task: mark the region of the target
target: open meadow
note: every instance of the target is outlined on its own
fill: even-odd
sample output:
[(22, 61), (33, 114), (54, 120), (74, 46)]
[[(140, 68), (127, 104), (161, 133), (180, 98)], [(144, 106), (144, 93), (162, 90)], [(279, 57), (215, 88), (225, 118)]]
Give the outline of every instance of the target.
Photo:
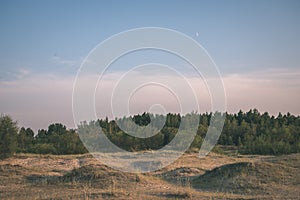
[(104, 165), (89, 154), (75, 155), (51, 155), (17, 154), (10, 158), (0, 161), (0, 199), (299, 199), (300, 193), (300, 154), (293, 154), (281, 156), (266, 156), (210, 153), (207, 157), (199, 160), (197, 152), (190, 152), (185, 154), (178, 160), (171, 165), (155, 172), (139, 174), (126, 173), (114, 170)]

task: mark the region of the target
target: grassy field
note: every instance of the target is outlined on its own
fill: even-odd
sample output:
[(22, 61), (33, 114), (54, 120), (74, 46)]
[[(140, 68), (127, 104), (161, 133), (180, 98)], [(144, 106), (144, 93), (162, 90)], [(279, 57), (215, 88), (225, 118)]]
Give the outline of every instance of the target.
[(46, 155), (18, 154), (11, 158), (0, 161), (0, 199), (299, 199), (300, 193), (300, 154), (294, 154), (282, 156), (244, 156), (232, 154), (226, 155), (212, 153), (200, 160), (196, 152), (185, 153), (181, 158), (171, 165), (158, 171), (144, 174), (136, 174), (126, 173), (114, 170), (104, 165), (90, 155), (66, 155), (62, 156)]

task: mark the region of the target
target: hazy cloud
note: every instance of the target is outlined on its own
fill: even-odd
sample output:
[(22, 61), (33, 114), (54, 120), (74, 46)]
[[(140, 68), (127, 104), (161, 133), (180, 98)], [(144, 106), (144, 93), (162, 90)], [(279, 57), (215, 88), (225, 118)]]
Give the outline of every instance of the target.
[(80, 63), (81, 65), (83, 59), (66, 59), (56, 54), (52, 57), (52, 61), (53, 60), (55, 64), (57, 64), (69, 67), (76, 67), (80, 66)]
[[(36, 130), (40, 128), (46, 128), (50, 123), (57, 122), (61, 122), (65, 124), (69, 127), (74, 127), (72, 112), (72, 93), (75, 77), (65, 77), (46, 74), (27, 76), (30, 72), (20, 70), (20, 79), (8, 81), (0, 81), (0, 111), (11, 116), (18, 121), (21, 126), (33, 127)], [(230, 74), (223, 77), (224, 86), (227, 98), (227, 110), (230, 112), (236, 112), (240, 109), (247, 110), (251, 108), (257, 108), (262, 112), (267, 111), (273, 114), (290, 112), (294, 114), (300, 114), (300, 108), (299, 104), (300, 96), (300, 79), (299, 81), (300, 70), (266, 70), (258, 71), (246, 74)], [(176, 96), (173, 95), (164, 88), (154, 84), (143, 88), (136, 91), (128, 101), (129, 108), (134, 112), (139, 112), (156, 102), (166, 105), (167, 112), (177, 112), (179, 108)], [(109, 104), (109, 96), (123, 74), (119, 72), (114, 72), (104, 76), (96, 91), (96, 106), (98, 117), (111, 116), (112, 114)], [(200, 111), (206, 112), (211, 110), (211, 102), (209, 89), (201, 78), (187, 77), (187, 79), (200, 102)], [(156, 82), (168, 83), (184, 92), (176, 95), (182, 95), (188, 89), (180, 82), (181, 77), (177, 77), (173, 75), (164, 76), (155, 75)], [(139, 74), (134, 81), (150, 80), (149, 74)], [(183, 99), (188, 103), (190, 100), (188, 95), (183, 95)], [(85, 82), (88, 83), (91, 77), (85, 76)]]

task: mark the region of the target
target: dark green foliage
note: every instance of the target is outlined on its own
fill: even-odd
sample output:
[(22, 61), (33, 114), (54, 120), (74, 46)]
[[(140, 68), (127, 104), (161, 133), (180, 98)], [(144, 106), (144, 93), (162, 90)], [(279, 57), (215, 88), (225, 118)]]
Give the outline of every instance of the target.
[[(126, 133), (119, 128), (115, 120), (109, 122), (107, 119), (103, 120), (99, 120), (97, 125), (94, 121), (88, 124), (85, 128), (97, 126), (101, 126), (104, 133), (109, 139), (111, 141), (116, 145), (121, 148), (128, 151), (136, 151), (147, 150), (151, 149), (154, 150), (162, 148), (166, 145), (173, 139), (177, 132), (178, 128), (180, 124), (180, 115), (174, 114), (168, 114), (166, 118), (166, 123), (160, 131), (158, 130), (154, 136), (146, 138), (140, 138), (132, 136)], [(156, 115), (143, 113), (142, 115), (137, 115), (132, 117), (132, 119), (136, 124), (141, 126), (145, 126), (151, 122), (150, 118), (160, 119), (163, 120), (163, 115)], [(123, 119), (119, 119), (121, 124)]]
[[(230, 114), (226, 113), (226, 118), (222, 133), (217, 144), (228, 146), (235, 146), (241, 154), (269, 154), (274, 155), (300, 152), (300, 117), (292, 115), (288, 112), (285, 116), (280, 113), (277, 117), (271, 116), (267, 113), (260, 114), (256, 108), (245, 113), (240, 111), (236, 114)], [(174, 138), (177, 134), (182, 120), (190, 115), (181, 116), (178, 114), (169, 114), (166, 116), (143, 113), (142, 115), (138, 115), (126, 118), (117, 119), (110, 121), (107, 118), (94, 121), (88, 123), (84, 122), (79, 126), (80, 130), (86, 130), (85, 141), (95, 147), (92, 151), (97, 151), (97, 139), (99, 139), (99, 129), (100, 127), (108, 139), (119, 147), (127, 151), (156, 150), (168, 145)], [(54, 154), (78, 154), (87, 152), (76, 130), (68, 129), (63, 125), (59, 123), (51, 124), (47, 130), (40, 129), (35, 137), (33, 131), (29, 128), (21, 128), (18, 135), (16, 123), (6, 116), (1, 116), (0, 127), (0, 135), (1, 139), (0, 144), (0, 152), (2, 158), (7, 157), (16, 151), (27, 153)], [(150, 123), (157, 123), (160, 121), (165, 121), (160, 130), (153, 129), (147, 131), (152, 131), (157, 134), (144, 138), (134, 137), (120, 129), (117, 122), (125, 124), (132, 127), (134, 123), (142, 127), (146, 127)], [(213, 115), (220, 115), (220, 113), (205, 113), (201, 114), (196, 114), (199, 118), (199, 124), (197, 133), (191, 145), (191, 148), (200, 148), (204, 138), (205, 138), (211, 119)], [(184, 141), (187, 135), (196, 130), (189, 130), (189, 123), (187, 123), (184, 132), (180, 141)], [(133, 124), (128, 123), (128, 119), (133, 120)], [(111, 150), (105, 149), (109, 152)]]
[(56, 149), (53, 144), (47, 143), (36, 143), (37, 144), (33, 145), (33, 148), (29, 152), (33, 153), (44, 154), (58, 154)]
[[(245, 113), (240, 111), (236, 114), (230, 114), (226, 113), (226, 118), (222, 133), (217, 144), (226, 145), (233, 145), (238, 147), (240, 153), (249, 154), (269, 154), (273, 155), (300, 152), (300, 117), (291, 115), (290, 112), (283, 116), (280, 112), (277, 117), (271, 116), (266, 112), (261, 115), (256, 108)], [(177, 133), (181, 120), (181, 116), (178, 114), (168, 114), (166, 120), (164, 127), (154, 136), (147, 138), (136, 138), (127, 134), (123, 131), (119, 129), (115, 121), (101, 120), (98, 121), (107, 137), (114, 143), (125, 150), (134, 151), (153, 149), (159, 149), (170, 143)], [(190, 148), (200, 148), (207, 131), (212, 116), (219, 113), (206, 113), (202, 114), (198, 114), (200, 120), (197, 134)], [(142, 115), (134, 116), (133, 118), (137, 124), (145, 125), (145, 116), (160, 117), (145, 113)]]
[(253, 154), (270, 154), (274, 155), (292, 153), (300, 152), (300, 116), (294, 116), (289, 113), (286, 115), (282, 115), (280, 112), (277, 117), (271, 116), (266, 112), (261, 114), (255, 109), (245, 113), (244, 114), (241, 110), (237, 115), (227, 114), (227, 116), (224, 128), (219, 140), (219, 143), (223, 145), (234, 145), (239, 147), (240, 153)]
[(17, 149), (17, 131), (18, 133), (17, 123), (12, 120), (9, 116), (1, 115), (0, 118), (0, 159), (3, 159), (8, 157), (15, 153)]
[(141, 115), (135, 115), (133, 118), (133, 120), (136, 124), (140, 126), (144, 126), (148, 125), (151, 121), (150, 116), (148, 113), (144, 113)]
[(18, 148), (18, 152), (30, 152), (33, 147), (34, 135), (34, 131), (29, 128), (25, 129), (23, 126), (20, 130), (18, 135), (17, 136)]
[(18, 152), (28, 153), (49, 154), (77, 154), (86, 153), (87, 151), (83, 145), (81, 141), (77, 132), (72, 129), (68, 130), (65, 126), (59, 123), (55, 123), (50, 125), (47, 130), (42, 129), (38, 130), (38, 134), (35, 137), (33, 131), (29, 128), (26, 129), (22, 127), (17, 137), (18, 139)]

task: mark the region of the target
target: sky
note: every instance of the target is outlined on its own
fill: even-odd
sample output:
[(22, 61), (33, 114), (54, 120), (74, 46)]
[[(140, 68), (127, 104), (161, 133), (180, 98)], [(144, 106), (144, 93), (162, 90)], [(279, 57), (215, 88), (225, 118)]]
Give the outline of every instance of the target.
[[(60, 122), (71, 128), (75, 127), (72, 112), (72, 94), (74, 81), (81, 64), (91, 51), (101, 42), (115, 34), (131, 29), (146, 27), (159, 27), (175, 30), (187, 35), (203, 46), (216, 64), (221, 75), (225, 90), (227, 107), (227, 112), (237, 112), (241, 109), (246, 111), (252, 108), (275, 115), (289, 112), (296, 115), (300, 114), (300, 11), (300, 2), (296, 0), (222, 1), (187, 1), (171, 0), (161, 1), (157, 0), (149, 1), (75, 1), (64, 0), (60, 1), (29, 1), (1, 0), (0, 8), (0, 112), (9, 115), (18, 122), (19, 126), (31, 127), (35, 130), (48, 127), (50, 123)], [(130, 69), (136, 58), (141, 62), (149, 62), (154, 58), (160, 58), (154, 61), (163, 61), (171, 66), (177, 66), (184, 72), (184, 64), (171, 56), (155, 52), (142, 52), (121, 61), (113, 66), (105, 79), (104, 86), (97, 89), (99, 118), (112, 114), (102, 106), (101, 98), (113, 90), (113, 86), (125, 71)], [(159, 101), (164, 102), (168, 111), (176, 111), (175, 100), (170, 100), (172, 95), (165, 93), (158, 88), (151, 86), (143, 92), (133, 97), (136, 109), (132, 112), (140, 112), (153, 102), (148, 100), (154, 95), (159, 96)], [(201, 102), (201, 109), (205, 112), (211, 109), (209, 93), (202, 80), (186, 75)], [(177, 83), (177, 78), (170, 75), (166, 79)], [(165, 76), (156, 75), (156, 80), (166, 80)], [(146, 79), (147, 75), (140, 73), (139, 78)]]

